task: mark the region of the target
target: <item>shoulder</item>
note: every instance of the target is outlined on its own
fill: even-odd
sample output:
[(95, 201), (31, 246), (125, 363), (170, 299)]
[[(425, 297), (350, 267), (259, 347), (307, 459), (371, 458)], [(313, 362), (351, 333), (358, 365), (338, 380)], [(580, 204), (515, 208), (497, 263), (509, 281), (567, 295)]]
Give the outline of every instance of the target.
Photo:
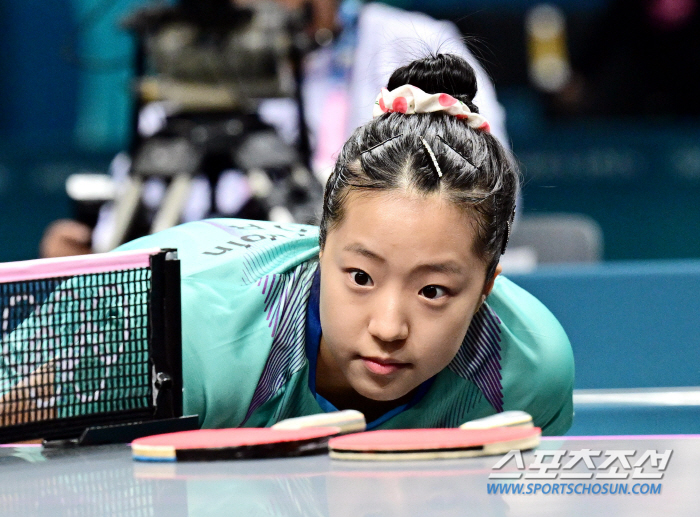
[(296, 224), (281, 224), (265, 221), (256, 221), (236, 219), (210, 219), (180, 225), (158, 233), (135, 240), (119, 247), (118, 250), (129, 250), (156, 247), (177, 249), (183, 278), (206, 275), (208, 271), (222, 273), (239, 277), (238, 273), (247, 275), (250, 281), (272, 273), (283, 273), (318, 255), (318, 227)]
[(498, 316), (505, 331), (525, 345), (547, 364), (559, 365), (560, 363), (573, 364), (573, 357), (570, 344), (566, 333), (560, 323), (544, 304), (531, 294), (508, 279), (501, 276), (496, 281), (493, 289), (487, 300), (488, 304)]
[(574, 374), (574, 362), (572, 349), (566, 333), (554, 315), (535, 297), (506, 278), (499, 277), (488, 300), (489, 306), (499, 318), (503, 342), (501, 365), (502, 382), (504, 398), (504, 409), (524, 409), (531, 413), (537, 425), (541, 426), (546, 434), (562, 434), (570, 426), (573, 414), (572, 397)]
[[(473, 318), (463, 342), (454, 359), (438, 377), (434, 387), (440, 391), (436, 395), (443, 409), (441, 418), (452, 425), (506, 410), (522, 410), (531, 414), (536, 425), (541, 427), (544, 434), (554, 435), (566, 432), (571, 425), (573, 414), (572, 396), (574, 375), (573, 356), (566, 333), (551, 312), (534, 297), (507, 279), (499, 277), (487, 301)], [(474, 396), (474, 387), (478, 388), (479, 396)]]
[[(134, 249), (156, 247), (177, 249), (182, 271), (182, 330), (184, 405), (187, 412), (200, 415), (203, 427), (234, 427), (240, 425), (259, 404), (269, 399), (289, 375), (302, 361), (292, 361), (303, 355), (304, 303), (309, 290), (318, 252), (318, 233), (316, 227), (300, 225), (281, 225), (269, 222), (228, 219), (211, 219), (178, 226), (124, 245), (120, 249)], [(269, 362), (275, 367), (262, 376)], [(293, 344), (302, 351), (291, 350)]]

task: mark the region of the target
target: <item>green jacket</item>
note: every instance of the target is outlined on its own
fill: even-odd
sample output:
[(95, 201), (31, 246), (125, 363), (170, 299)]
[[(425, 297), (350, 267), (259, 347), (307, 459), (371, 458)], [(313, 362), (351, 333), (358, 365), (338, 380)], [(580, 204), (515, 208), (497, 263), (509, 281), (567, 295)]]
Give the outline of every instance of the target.
[[(323, 412), (308, 383), (309, 364), (305, 351), (306, 308), (318, 254), (318, 229), (314, 227), (228, 219), (215, 219), (185, 224), (123, 245), (120, 250), (159, 247), (178, 248), (182, 271), (183, 382), (185, 414), (198, 414), (203, 427), (269, 426), (282, 419)], [(554, 316), (535, 298), (501, 275), (486, 302), (474, 319), (456, 358), (435, 379), (419, 402), (383, 422), (378, 428), (450, 427), (500, 411), (517, 409), (527, 411), (547, 435), (563, 434), (571, 425), (573, 414), (572, 395), (574, 372), (572, 351), (566, 334)]]

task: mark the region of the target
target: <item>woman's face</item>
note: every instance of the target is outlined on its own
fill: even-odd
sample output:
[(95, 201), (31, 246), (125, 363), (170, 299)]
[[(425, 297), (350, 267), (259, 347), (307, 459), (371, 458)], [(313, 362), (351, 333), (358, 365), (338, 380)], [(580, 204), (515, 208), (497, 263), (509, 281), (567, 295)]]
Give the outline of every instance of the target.
[(319, 374), (333, 377), (323, 385), (330, 385), (338, 393), (353, 391), (364, 397), (377, 401), (391, 401), (402, 397), (447, 366), (458, 351), (474, 314), (493, 285), (493, 279), (485, 286), (486, 265), (473, 252), (475, 232), (471, 218), (438, 195), (425, 196), (401, 191), (386, 191), (371, 193), (353, 191), (346, 199), (344, 220), (329, 233), (320, 259), (321, 271), (320, 315), (323, 332), (319, 357)]

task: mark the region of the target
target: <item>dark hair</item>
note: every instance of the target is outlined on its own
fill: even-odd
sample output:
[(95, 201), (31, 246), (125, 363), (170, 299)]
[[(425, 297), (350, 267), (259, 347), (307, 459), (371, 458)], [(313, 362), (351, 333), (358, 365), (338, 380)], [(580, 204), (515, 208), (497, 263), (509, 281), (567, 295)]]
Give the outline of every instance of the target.
[[(333, 172), (327, 181), (320, 230), (320, 248), (324, 247), (327, 234), (343, 220), (345, 200), (349, 192), (356, 189), (368, 191), (392, 190), (408, 188), (421, 193), (440, 193), (459, 207), (471, 212), (477, 223), (477, 237), (474, 251), (487, 265), (487, 281), (492, 277), (509, 236), (519, 184), (519, 174), (513, 157), (489, 132), (469, 127), (465, 121), (443, 112), (407, 115), (400, 113), (383, 114), (357, 129), (342, 148)], [(477, 88), (474, 70), (462, 57), (448, 54), (436, 54), (413, 62), (396, 70), (391, 76), (387, 88), (392, 90), (404, 84), (411, 84), (430, 94), (447, 93), (468, 105), (471, 111), (479, 112), (473, 101)], [(438, 177), (435, 165), (421, 137), (428, 143), (442, 172), (442, 177)]]

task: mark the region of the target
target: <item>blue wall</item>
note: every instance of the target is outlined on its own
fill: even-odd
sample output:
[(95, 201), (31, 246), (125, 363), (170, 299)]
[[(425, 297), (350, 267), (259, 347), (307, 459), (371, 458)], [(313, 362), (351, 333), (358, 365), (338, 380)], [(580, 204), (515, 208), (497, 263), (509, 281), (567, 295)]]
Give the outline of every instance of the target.
[(568, 334), (574, 353), (576, 368), (575, 388), (581, 389), (634, 388), (700, 386), (700, 295), (700, 261), (686, 261), (624, 262), (591, 266), (566, 266), (542, 268), (535, 273), (524, 275), (509, 275), (509, 278), (542, 301), (558, 319)]
[(14, 0), (0, 3), (0, 161), (0, 261), (35, 258), (40, 237), (46, 225), (55, 218), (72, 216), (72, 210), (65, 193), (64, 184), (68, 174), (85, 170), (104, 171), (114, 153), (124, 148), (129, 138), (131, 109), (129, 92), (133, 49), (130, 36), (119, 29), (116, 23), (135, 6), (146, 2), (133, 0), (81, 0), (50, 2), (43, 0)]
[(3, 50), (0, 54), (2, 103), (0, 103), (0, 130), (2, 137), (2, 147), (6, 150), (18, 147), (30, 148), (60, 147), (71, 142), (71, 130), (75, 121), (79, 72), (61, 56), (61, 47), (67, 43), (67, 38), (73, 23), (73, 15), (64, 2), (47, 2), (39, 0), (26, 0), (19, 2), (3, 2), (0, 6), (0, 43)]

